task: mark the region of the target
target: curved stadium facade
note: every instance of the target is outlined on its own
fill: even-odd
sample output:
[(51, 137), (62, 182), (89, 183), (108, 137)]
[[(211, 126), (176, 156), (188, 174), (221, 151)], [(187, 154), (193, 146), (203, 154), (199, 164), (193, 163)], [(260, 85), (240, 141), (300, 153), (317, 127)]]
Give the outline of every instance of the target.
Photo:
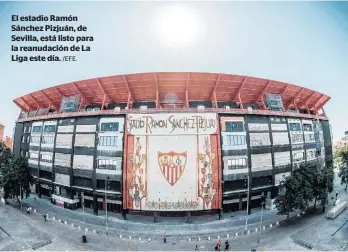
[(221, 209), (225, 212), (241, 210), (260, 206), (261, 201), (266, 200), (266, 207), (271, 208), (281, 180), (303, 165), (316, 166), (319, 161), (327, 166), (332, 164), (332, 140), (329, 122), (323, 107), (331, 97), (309, 89), (281, 82), (245, 76), (211, 73), (145, 73), (141, 74), (120, 75), (79, 81), (48, 88), (25, 95), (13, 101), (22, 110), (15, 126), (13, 152), (28, 157), (31, 174), (35, 177), (34, 193), (49, 197), (54, 205), (74, 209), (83, 206), (94, 209), (95, 214), (107, 207), (109, 211), (119, 212), (124, 215), (134, 213), (171, 215), (213, 213)]

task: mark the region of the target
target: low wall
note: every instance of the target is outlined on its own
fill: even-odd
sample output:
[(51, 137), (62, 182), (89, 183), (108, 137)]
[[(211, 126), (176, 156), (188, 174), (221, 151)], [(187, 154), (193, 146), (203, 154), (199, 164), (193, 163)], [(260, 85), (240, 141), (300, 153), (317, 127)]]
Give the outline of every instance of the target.
[(329, 211), (328, 210), (327, 217), (327, 218), (332, 219), (334, 219), (347, 208), (347, 202), (341, 202)]

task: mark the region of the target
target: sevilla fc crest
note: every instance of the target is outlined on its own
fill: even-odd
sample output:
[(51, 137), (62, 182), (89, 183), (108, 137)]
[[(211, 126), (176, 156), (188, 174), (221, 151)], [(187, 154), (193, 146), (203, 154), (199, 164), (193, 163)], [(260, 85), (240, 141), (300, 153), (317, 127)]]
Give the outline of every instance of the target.
[(187, 157), (187, 151), (181, 153), (173, 152), (166, 153), (158, 152), (158, 160), (159, 166), (163, 175), (168, 182), (172, 186), (179, 180), (183, 173), (186, 165)]

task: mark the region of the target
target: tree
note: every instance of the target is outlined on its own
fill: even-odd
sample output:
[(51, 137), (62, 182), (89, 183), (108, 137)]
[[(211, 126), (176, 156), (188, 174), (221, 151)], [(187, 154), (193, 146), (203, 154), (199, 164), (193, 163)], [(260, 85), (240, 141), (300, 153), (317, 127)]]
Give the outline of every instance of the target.
[(16, 156), (12, 155), (8, 163), (4, 166), (1, 178), (0, 179), (0, 183), (3, 188), (4, 192), (4, 198), (5, 200), (9, 198), (17, 198), (18, 202), (20, 194), (22, 200), (24, 196), (28, 197), (30, 193), (30, 187), (33, 183), (33, 179), (30, 174), (27, 159), (20, 156)]
[(287, 215), (287, 221), (289, 221), (290, 214), (296, 210), (298, 205), (297, 202), (296, 194), (296, 190), (293, 176), (289, 176), (284, 179), (280, 184), (279, 189), (280, 193), (279, 194), (275, 199), (274, 205), (275, 204), (278, 211), (277, 215)]
[(338, 176), (341, 178), (341, 185), (346, 185), (345, 190), (347, 190), (348, 182), (348, 146), (345, 146), (341, 148), (337, 150), (337, 151), (335, 154), (336, 157), (340, 159), (341, 163), (340, 171)]
[(333, 166), (326, 166), (326, 167), (321, 163), (320, 162), (316, 168), (315, 177), (313, 186), (314, 192), (314, 197), (315, 201), (313, 209), (315, 209), (317, 201), (320, 201), (323, 208), (323, 213), (325, 210), (325, 205), (328, 201), (328, 194), (332, 192), (333, 190), (334, 173)]
[(307, 166), (301, 166), (301, 167), (293, 172), (294, 182), (294, 186), (296, 189), (295, 194), (298, 205), (298, 209), (304, 211), (309, 207), (309, 203), (314, 199), (314, 187), (313, 189), (315, 169), (313, 167)]
[(6, 147), (4, 143), (0, 141), (0, 168), (1, 168), (9, 163), (9, 162), (11, 158), (11, 150), (7, 147)]

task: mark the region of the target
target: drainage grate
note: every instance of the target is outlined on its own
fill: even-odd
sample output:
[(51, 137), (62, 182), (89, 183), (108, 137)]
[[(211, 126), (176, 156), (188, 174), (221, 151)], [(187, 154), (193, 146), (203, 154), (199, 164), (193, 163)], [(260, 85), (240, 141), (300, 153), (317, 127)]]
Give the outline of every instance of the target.
[(299, 245), (307, 249), (312, 250), (313, 246), (312, 248), (312, 245), (307, 242), (301, 241), (303, 240), (293, 240), (295, 244), (296, 243), (298, 245)]
[(52, 243), (52, 241), (50, 240), (46, 241), (45, 241), (37, 243), (32, 246), (32, 249), (35, 250), (43, 247)]

